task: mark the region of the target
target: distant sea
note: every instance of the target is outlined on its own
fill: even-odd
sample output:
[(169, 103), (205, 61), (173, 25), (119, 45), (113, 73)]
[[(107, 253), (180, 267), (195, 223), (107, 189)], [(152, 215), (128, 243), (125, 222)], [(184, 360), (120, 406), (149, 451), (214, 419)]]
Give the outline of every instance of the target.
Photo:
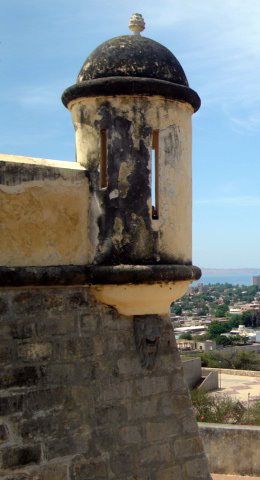
[(234, 285), (253, 285), (253, 281), (252, 279), (253, 275), (245, 275), (247, 274), (241, 275), (208, 275), (204, 274), (197, 282), (192, 283), (193, 286), (200, 283), (205, 284), (214, 284), (218, 283), (222, 284), (227, 283)]

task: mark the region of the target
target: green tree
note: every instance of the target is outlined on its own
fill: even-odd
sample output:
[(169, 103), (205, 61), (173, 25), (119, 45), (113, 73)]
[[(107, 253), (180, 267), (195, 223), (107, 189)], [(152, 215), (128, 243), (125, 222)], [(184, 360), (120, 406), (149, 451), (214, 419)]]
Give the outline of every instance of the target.
[(220, 334), (229, 332), (231, 329), (229, 322), (225, 322), (213, 321), (208, 327), (208, 332), (209, 338), (214, 339), (214, 338), (219, 336)]
[(209, 312), (209, 308), (205, 305), (201, 306), (198, 310), (198, 315), (201, 316), (206, 316)]
[(215, 316), (219, 318), (222, 317), (226, 316), (227, 312), (228, 314), (229, 309), (228, 305), (224, 304), (221, 304), (216, 307), (214, 312)]
[(237, 350), (227, 351), (223, 350), (221, 351), (215, 351), (204, 353), (199, 354), (200, 358), (201, 356), (202, 366), (214, 368), (240, 369), (245, 370), (260, 370), (260, 355), (254, 352), (241, 350)]
[(243, 323), (242, 319), (242, 315), (236, 314), (231, 314), (228, 316), (230, 324), (232, 327), (236, 328), (241, 324)]
[(258, 310), (250, 310), (243, 312), (242, 317), (242, 323), (247, 327), (257, 328), (260, 327), (260, 309)]
[(192, 336), (191, 333), (184, 333), (180, 335), (179, 338), (182, 339), (188, 340), (192, 340)]
[(226, 336), (220, 335), (219, 335), (215, 337), (215, 340), (217, 345), (228, 346), (233, 344), (233, 342), (231, 338)]
[(171, 311), (177, 315), (181, 315), (182, 313), (182, 309), (181, 305), (176, 304), (178, 305), (173, 304), (172, 309)]

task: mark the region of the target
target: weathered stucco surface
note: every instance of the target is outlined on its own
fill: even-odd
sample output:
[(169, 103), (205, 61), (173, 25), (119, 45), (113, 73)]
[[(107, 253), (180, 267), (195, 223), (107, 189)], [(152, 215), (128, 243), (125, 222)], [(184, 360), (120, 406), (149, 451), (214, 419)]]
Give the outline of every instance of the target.
[[(0, 356), (1, 377), (0, 382), (0, 478), (6, 480), (210, 480), (208, 468), (187, 388), (183, 379), (182, 367), (171, 324), (167, 317), (143, 316), (136, 317), (119, 315), (114, 309), (103, 306), (94, 300), (88, 287), (78, 287), (31, 288), (0, 288), (0, 329), (1, 333)], [(141, 363), (144, 357), (150, 366), (150, 354), (156, 351), (152, 369), (144, 368)], [(152, 343), (155, 334), (157, 345)], [(134, 325), (138, 334), (134, 336)]]
[[(88, 254), (88, 262), (93, 263), (181, 263), (191, 264), (191, 123), (192, 107), (188, 104), (156, 97), (121, 96), (78, 99), (70, 103), (69, 107), (71, 111), (76, 132), (77, 161), (87, 169), (90, 182), (90, 199), (89, 224), (91, 235), (91, 244)], [(159, 207), (159, 220), (152, 219), (151, 187), (151, 155), (153, 131), (159, 131), (159, 171), (158, 175)], [(100, 168), (101, 158), (100, 131), (105, 129), (107, 133), (107, 158), (108, 180), (107, 188), (100, 189)]]
[(216, 473), (234, 475), (245, 475), (260, 477), (260, 458), (259, 454), (260, 448), (260, 427), (248, 425), (234, 425), (206, 423), (199, 423), (199, 429), (203, 440), (205, 451), (209, 461), (211, 471)]
[(179, 281), (177, 282), (157, 282), (150, 284), (145, 284), (105, 285), (96, 285), (91, 287), (91, 291), (95, 298), (102, 303), (116, 308), (119, 313), (125, 315), (168, 314), (171, 303), (177, 299), (184, 295), (190, 283), (189, 281)]
[(87, 259), (88, 239), (87, 232), (88, 184), (84, 168), (69, 162), (49, 161), (4, 155), (0, 155), (0, 265), (7, 266), (38, 266), (70, 264), (85, 264)]

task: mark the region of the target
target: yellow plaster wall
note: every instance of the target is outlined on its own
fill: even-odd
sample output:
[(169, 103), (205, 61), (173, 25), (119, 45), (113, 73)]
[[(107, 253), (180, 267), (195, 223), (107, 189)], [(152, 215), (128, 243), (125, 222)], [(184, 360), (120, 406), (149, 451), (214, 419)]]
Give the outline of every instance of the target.
[(97, 300), (97, 301), (113, 307), (121, 314), (128, 316), (135, 315), (157, 314), (162, 315), (168, 314), (171, 303), (185, 294), (191, 281), (187, 280), (171, 282), (156, 282), (152, 284), (147, 284), (103, 285), (95, 285), (90, 287), (92, 293)]
[(88, 184), (83, 167), (74, 163), (34, 159), (4, 155), (0, 155), (0, 170), (1, 174), (0, 195), (0, 266), (38, 266), (76, 264), (85, 264), (86, 260), (88, 243), (87, 236)]
[[(77, 161), (88, 169), (95, 165), (98, 172), (100, 163), (100, 130), (99, 123), (101, 118), (100, 113), (103, 104), (109, 105), (117, 115), (128, 119), (132, 124), (132, 140), (137, 149), (142, 135), (140, 126), (145, 119), (145, 124), (153, 130), (159, 130), (159, 219), (151, 221), (154, 231), (159, 231), (158, 242), (158, 262), (161, 251), (178, 261), (186, 263), (191, 261), (192, 253), (192, 180), (191, 162), (192, 152), (192, 132), (191, 117), (194, 111), (189, 104), (159, 97), (125, 96), (111, 97), (83, 98), (72, 101), (69, 105), (76, 132)], [(92, 262), (99, 247), (98, 238), (97, 219), (100, 214), (100, 207), (94, 192), (90, 199), (90, 220), (92, 236), (91, 247), (89, 254), (89, 261)], [(122, 167), (125, 171), (125, 179), (131, 172), (131, 159), (126, 151), (126, 161)], [(152, 137), (148, 135), (143, 139), (148, 149), (152, 149)], [(122, 196), (126, 181), (119, 178), (119, 191)], [(143, 238), (147, 249), (150, 243), (145, 238), (145, 231), (139, 238)], [(152, 203), (150, 198), (149, 207), (151, 213)], [(139, 248), (136, 243), (135, 248)]]

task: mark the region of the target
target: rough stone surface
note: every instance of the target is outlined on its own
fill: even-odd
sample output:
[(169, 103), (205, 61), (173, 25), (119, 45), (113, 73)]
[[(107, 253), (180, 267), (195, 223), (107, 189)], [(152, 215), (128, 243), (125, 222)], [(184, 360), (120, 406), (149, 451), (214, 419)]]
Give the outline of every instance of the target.
[(142, 366), (135, 344), (133, 318), (118, 315), (113, 309), (99, 305), (92, 299), (88, 289), (81, 287), (1, 289), (1, 304), (5, 305), (0, 322), (0, 329), (7, 354), (1, 355), (1, 371), (0, 408), (1, 412), (0, 447), (0, 478), (6, 480), (158, 480), (210, 478), (186, 386), (183, 380), (181, 365), (171, 325), (167, 318), (160, 316), (161, 334), (154, 368), (150, 370)]

